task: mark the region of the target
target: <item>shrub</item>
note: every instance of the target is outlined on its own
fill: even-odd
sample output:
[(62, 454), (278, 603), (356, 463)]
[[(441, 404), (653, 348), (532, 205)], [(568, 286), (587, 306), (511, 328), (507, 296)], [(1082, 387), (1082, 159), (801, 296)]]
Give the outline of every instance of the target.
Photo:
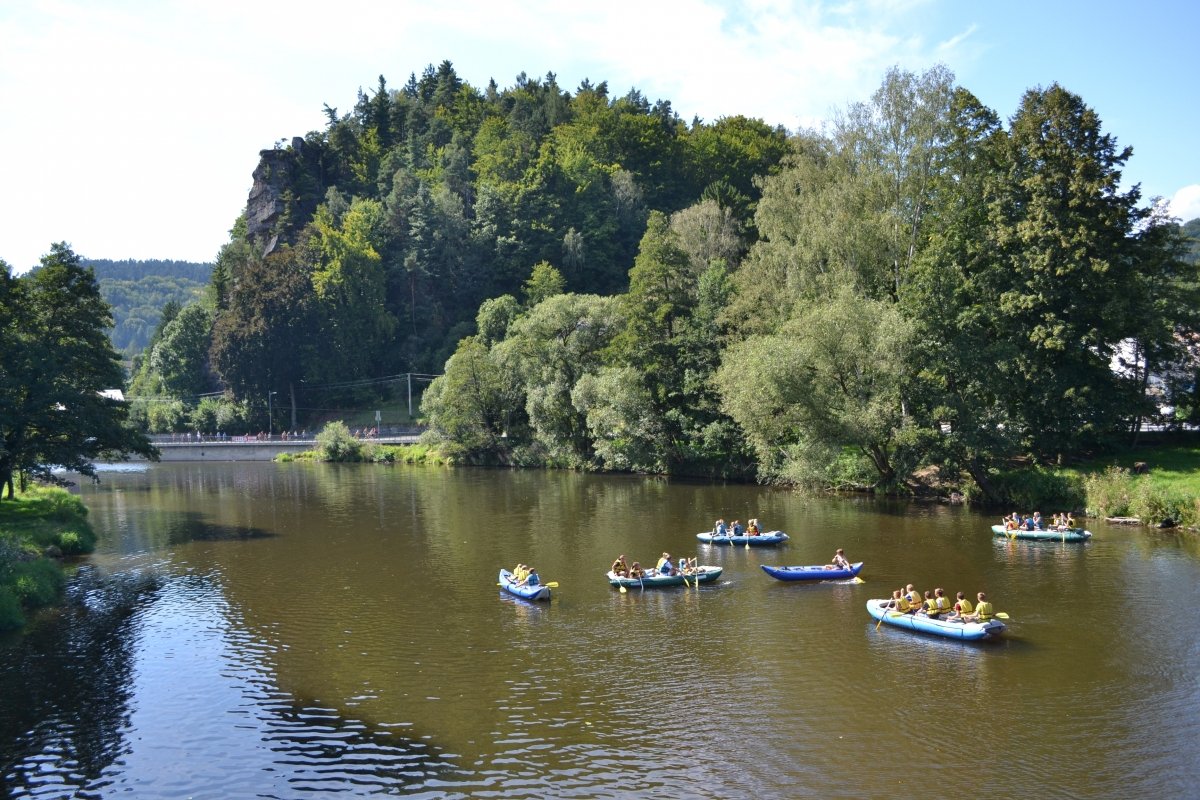
[(317, 449), (321, 460), (335, 462), (349, 462), (362, 460), (362, 443), (352, 435), (344, 422), (340, 421), (335, 421), (327, 424), (316, 436)]
[(1132, 516), (1132, 501), (1134, 494), (1134, 479), (1127, 470), (1115, 466), (1111, 466), (1103, 472), (1089, 475), (1084, 480), (1084, 487), (1086, 498), (1086, 508), (1088, 515), (1104, 517), (1111, 516)]
[(72, 529), (59, 534), (56, 544), (65, 555), (77, 555), (90, 552), (94, 549), (94, 536), (89, 536)]

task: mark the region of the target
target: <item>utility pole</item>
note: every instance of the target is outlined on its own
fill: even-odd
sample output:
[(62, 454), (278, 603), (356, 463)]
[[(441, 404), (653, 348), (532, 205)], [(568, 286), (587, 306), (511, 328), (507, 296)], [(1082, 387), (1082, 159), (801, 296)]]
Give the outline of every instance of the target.
[(412, 393), (411, 384), (412, 372), (407, 373), (407, 384), (408, 408), (409, 422), (411, 423), (413, 414), (412, 403)]

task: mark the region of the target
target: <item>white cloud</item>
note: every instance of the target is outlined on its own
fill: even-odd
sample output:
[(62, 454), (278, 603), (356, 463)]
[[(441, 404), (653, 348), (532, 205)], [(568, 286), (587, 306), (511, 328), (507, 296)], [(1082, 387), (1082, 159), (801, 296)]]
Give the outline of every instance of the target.
[(1200, 217), (1200, 184), (1192, 184), (1181, 188), (1174, 194), (1169, 203), (1171, 214), (1183, 222), (1187, 222)]

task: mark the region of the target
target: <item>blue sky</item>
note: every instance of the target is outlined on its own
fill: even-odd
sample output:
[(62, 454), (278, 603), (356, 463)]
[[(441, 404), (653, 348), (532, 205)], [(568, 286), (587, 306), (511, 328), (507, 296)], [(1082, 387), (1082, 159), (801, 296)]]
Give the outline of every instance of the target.
[(324, 126), (323, 104), (349, 111), (360, 87), (371, 91), (382, 73), (394, 88), (428, 65), (450, 59), (462, 79), (482, 89), (490, 78), (507, 87), (521, 71), (537, 78), (551, 72), (571, 91), (584, 79), (607, 81), (614, 94), (637, 88), (651, 100), (668, 99), (684, 120), (743, 114), (794, 128), (817, 125), (850, 103), (867, 99), (892, 65), (919, 72), (938, 62), (1005, 120), (1015, 111), (1026, 88), (1059, 83), (1080, 96), (1099, 113), (1105, 131), (1135, 150), (1125, 172), (1126, 184), (1141, 183), (1144, 197), (1163, 196), (1183, 220), (1200, 216), (1200, 156), (1197, 151), (1200, 4), (1181, 0), (1135, 4), (1105, 0), (970, 2), (947, 0), (788, 2), (769, 0), (610, 0), (586, 9), (547, 0), (457, 0), (438, 8), (430, 2), (203, 0), (13, 0), (0, 7), (0, 176), (0, 256), (19, 272), (31, 267), (53, 242), (66, 240), (84, 257), (206, 261), (214, 258), (246, 200), (259, 150)]

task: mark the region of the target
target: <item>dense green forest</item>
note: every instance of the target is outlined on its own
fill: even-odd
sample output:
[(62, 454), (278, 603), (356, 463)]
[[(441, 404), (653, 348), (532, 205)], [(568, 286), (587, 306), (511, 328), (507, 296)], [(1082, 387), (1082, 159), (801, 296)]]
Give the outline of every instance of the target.
[(211, 276), (212, 265), (170, 260), (130, 260), (84, 259), (85, 264), (93, 268), (103, 297), (112, 308), (113, 324), (110, 335), (114, 348), (129, 361), (146, 348), (167, 304), (173, 302), (181, 306), (198, 300)]
[(1062, 462), (1130, 440), (1147, 421), (1180, 421), (1196, 417), (1197, 269), (1193, 238), (1156, 203), (1120, 181), (1132, 149), (1120, 146), (1083, 99), (1058, 85), (1029, 89), (1005, 124), (940, 66), (920, 74), (891, 69), (873, 96), (843, 109), (825, 129), (791, 132), (746, 117), (682, 121), (667, 102), (585, 81), (571, 93), (553, 75), (476, 89), (444, 62), (394, 90), (383, 79), (344, 115), (326, 105), (327, 126), (262, 153), (245, 213), (219, 254), (203, 301), (165, 312), (133, 376), (131, 395), (155, 399), (134, 408), (151, 429), (261, 427), (271, 397), (286, 429), (317, 405), (370, 400), (400, 372), (440, 373), (422, 400), (432, 439), (451, 456), (472, 462), (535, 464), (908, 490), (920, 474), (995, 500), (1004, 497), (1004, 468), (1013, 463)]

